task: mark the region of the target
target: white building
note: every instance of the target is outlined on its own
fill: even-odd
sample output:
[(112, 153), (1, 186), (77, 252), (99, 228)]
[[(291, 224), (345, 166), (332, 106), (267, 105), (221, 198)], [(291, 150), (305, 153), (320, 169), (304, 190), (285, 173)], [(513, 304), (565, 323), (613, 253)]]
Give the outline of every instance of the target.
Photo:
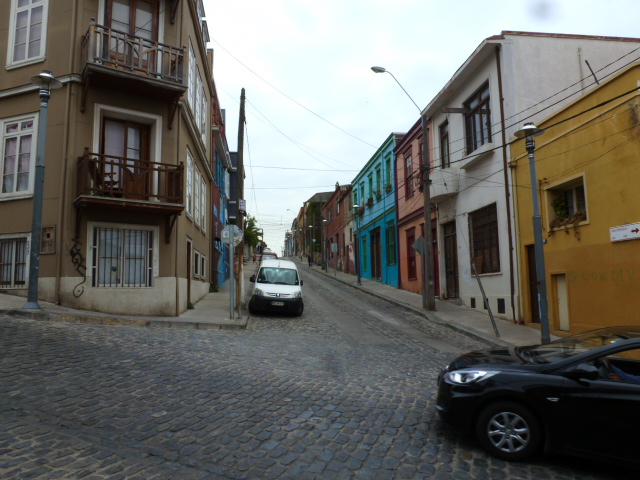
[(539, 121), (591, 89), (603, 80), (633, 61), (636, 56), (628, 55), (640, 47), (640, 39), (504, 31), (483, 41), (422, 113), (430, 118), (431, 142), (428, 153), (433, 164), (431, 194), (433, 204), (437, 206), (440, 285), (443, 297), (460, 299), (466, 306), (479, 309), (485, 308), (479, 284), (472, 270), (474, 264), (494, 315), (521, 322), (520, 295), (517, 272), (518, 264), (514, 215), (513, 188), (532, 188), (528, 185), (513, 186), (511, 179), (509, 142), (514, 140), (514, 133), (526, 123)]

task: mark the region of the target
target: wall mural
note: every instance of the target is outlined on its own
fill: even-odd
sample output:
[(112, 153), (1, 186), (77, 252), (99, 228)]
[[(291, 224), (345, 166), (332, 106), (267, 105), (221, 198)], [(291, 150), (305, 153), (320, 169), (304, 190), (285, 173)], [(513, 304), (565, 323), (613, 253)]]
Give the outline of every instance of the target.
[(86, 269), (85, 258), (81, 252), (81, 244), (80, 239), (74, 238), (72, 247), (69, 251), (73, 265), (77, 272), (82, 276), (83, 280), (75, 286), (73, 290), (73, 294), (75, 298), (79, 298), (84, 292), (84, 287), (83, 285), (86, 281)]

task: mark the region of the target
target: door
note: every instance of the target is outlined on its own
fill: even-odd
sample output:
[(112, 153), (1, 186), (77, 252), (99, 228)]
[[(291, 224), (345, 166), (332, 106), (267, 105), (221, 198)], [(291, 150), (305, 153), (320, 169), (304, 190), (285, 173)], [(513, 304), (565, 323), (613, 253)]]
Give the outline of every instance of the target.
[(149, 191), (151, 180), (151, 170), (149, 162), (149, 126), (132, 122), (115, 119), (105, 118), (103, 122), (102, 145), (103, 163), (99, 168), (104, 189), (108, 192), (129, 198), (148, 199)]
[(407, 272), (407, 276), (408, 280), (417, 280), (417, 275), (416, 251), (413, 247), (416, 240), (415, 237), (415, 228), (412, 228), (406, 231), (406, 244)]
[(382, 253), (381, 245), (381, 241), (380, 228), (378, 227), (371, 231), (371, 257), (372, 279), (381, 280), (381, 251)]
[(539, 295), (537, 274), (536, 270), (535, 247), (534, 245), (528, 245), (526, 248), (528, 271), (528, 288), (530, 300), (530, 309), (531, 323), (540, 323), (540, 316)]
[(455, 221), (453, 221), (443, 225), (443, 235), (444, 245), (445, 265), (446, 287), (446, 294), (447, 298), (459, 298), (459, 285), (457, 247), (457, 238)]
[(559, 324), (559, 329), (568, 332), (570, 331), (570, 324), (568, 300), (568, 296), (566, 276), (565, 274), (556, 274), (552, 276), (552, 284), (555, 285), (556, 301), (556, 312)]
[(120, 65), (127, 66), (139, 70), (156, 70), (152, 67), (155, 57), (155, 49), (157, 40), (158, 20), (158, 0), (108, 0), (106, 4), (106, 24), (112, 30), (109, 34), (109, 59)]

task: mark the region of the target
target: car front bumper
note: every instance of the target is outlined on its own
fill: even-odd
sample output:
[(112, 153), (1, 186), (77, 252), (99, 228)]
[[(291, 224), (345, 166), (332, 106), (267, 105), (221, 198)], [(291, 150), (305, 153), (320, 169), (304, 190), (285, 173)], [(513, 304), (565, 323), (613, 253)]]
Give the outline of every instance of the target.
[(251, 299), (252, 305), (255, 310), (262, 311), (280, 311), (284, 312), (295, 313), (299, 311), (302, 305), (302, 298), (292, 298), (272, 297), (256, 296), (254, 295)]

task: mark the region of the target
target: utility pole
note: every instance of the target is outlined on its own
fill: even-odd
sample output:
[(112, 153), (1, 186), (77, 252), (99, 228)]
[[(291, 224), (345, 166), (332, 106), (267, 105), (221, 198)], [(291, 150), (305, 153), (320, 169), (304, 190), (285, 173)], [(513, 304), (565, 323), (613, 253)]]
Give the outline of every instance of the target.
[[(244, 231), (245, 226), (244, 217), (241, 213), (240, 208), (244, 198), (244, 167), (243, 158), (244, 136), (245, 114), (245, 89), (241, 88), (241, 93), (239, 119), (238, 134), (237, 157), (238, 155), (237, 168), (237, 211), (236, 216), (237, 226)], [(236, 303), (238, 311), (240, 310), (240, 305), (242, 297), (243, 282), (244, 246), (244, 242), (240, 242), (235, 256), (238, 260), (237, 276), (234, 280), (236, 285)]]

